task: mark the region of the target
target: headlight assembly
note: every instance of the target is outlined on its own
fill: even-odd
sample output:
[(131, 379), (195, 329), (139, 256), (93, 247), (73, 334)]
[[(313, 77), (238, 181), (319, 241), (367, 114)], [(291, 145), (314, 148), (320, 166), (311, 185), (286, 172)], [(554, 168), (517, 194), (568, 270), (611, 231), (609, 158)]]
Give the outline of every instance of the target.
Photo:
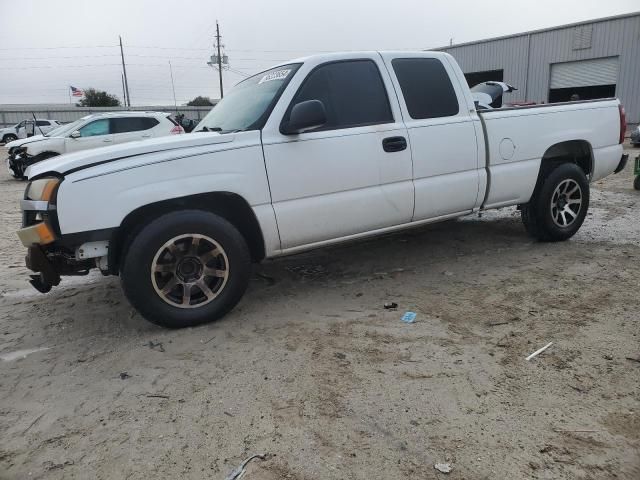
[(53, 199), (58, 186), (61, 180), (57, 178), (43, 178), (30, 182), (26, 189), (25, 196), (26, 199), (49, 202)]

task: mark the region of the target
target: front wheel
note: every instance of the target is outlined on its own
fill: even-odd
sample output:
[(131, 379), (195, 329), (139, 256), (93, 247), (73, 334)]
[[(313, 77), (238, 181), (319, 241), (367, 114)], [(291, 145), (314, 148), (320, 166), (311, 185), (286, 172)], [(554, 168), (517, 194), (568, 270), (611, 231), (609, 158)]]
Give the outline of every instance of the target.
[(3, 138), (3, 143), (7, 144), (18, 139), (17, 135), (11, 134), (6, 134)]
[(131, 242), (121, 267), (121, 281), (125, 294), (134, 307), (150, 322), (169, 328), (181, 328), (207, 323), (223, 316), (237, 304), (247, 288), (250, 276), (251, 264), (249, 250), (243, 237), (233, 225), (223, 218), (209, 212), (194, 210), (188, 210), (169, 213), (154, 220), (141, 230)]
[(639, 175), (635, 177), (634, 182), (634, 189), (636, 190), (640, 190), (640, 175)]
[(523, 222), (528, 233), (533, 237), (541, 241), (549, 242), (566, 240), (570, 238), (578, 231), (585, 219), (589, 204), (589, 185), (584, 172), (579, 166), (571, 163), (566, 163), (546, 172), (541, 183), (534, 193), (529, 203), (521, 208), (521, 213)]

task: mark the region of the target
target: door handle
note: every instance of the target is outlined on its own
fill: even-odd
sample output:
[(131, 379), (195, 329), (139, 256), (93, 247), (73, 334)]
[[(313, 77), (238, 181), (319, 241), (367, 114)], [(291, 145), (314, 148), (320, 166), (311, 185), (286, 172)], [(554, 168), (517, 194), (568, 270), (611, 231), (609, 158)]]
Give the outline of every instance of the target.
[(103, 142), (107, 143), (111, 143), (112, 141), (112, 139), (106, 138), (102, 140), (104, 141)]
[(142, 135), (142, 138), (150, 138), (151, 136), (151, 134), (146, 134)]
[(405, 137), (399, 136), (390, 137), (383, 139), (382, 144), (383, 148), (385, 152), (397, 152), (405, 150), (407, 147), (407, 142)]

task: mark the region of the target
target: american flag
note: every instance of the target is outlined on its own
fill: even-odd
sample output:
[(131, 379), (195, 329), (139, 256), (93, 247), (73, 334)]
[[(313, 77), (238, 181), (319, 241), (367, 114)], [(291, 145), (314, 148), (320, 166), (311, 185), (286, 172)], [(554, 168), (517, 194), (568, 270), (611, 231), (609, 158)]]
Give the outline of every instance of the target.
[(82, 97), (84, 94), (83, 90), (70, 86), (71, 91), (71, 95), (75, 97)]

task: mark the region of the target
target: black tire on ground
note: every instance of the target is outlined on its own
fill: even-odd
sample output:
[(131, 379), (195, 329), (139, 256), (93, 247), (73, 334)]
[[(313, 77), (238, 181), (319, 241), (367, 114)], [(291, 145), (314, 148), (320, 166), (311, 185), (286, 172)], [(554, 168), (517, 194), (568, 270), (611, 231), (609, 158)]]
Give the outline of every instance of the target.
[(640, 175), (639, 175), (635, 177), (634, 182), (634, 189), (636, 190), (640, 190)]
[[(567, 240), (578, 231), (585, 219), (589, 204), (589, 184), (583, 170), (575, 164), (569, 163), (563, 163), (550, 168), (544, 172), (540, 182), (529, 203), (523, 206), (521, 210), (522, 220), (529, 235), (541, 241), (550, 242)], [(576, 186), (578, 189), (569, 194)], [(581, 203), (576, 203), (579, 199)]]
[[(238, 303), (248, 286), (251, 270), (251, 258), (245, 239), (233, 225), (223, 218), (210, 212), (195, 210), (183, 210), (166, 214), (150, 222), (131, 239), (120, 268), (121, 281), (125, 295), (134, 307), (151, 323), (170, 328), (182, 328), (207, 323), (223, 316)], [(203, 290), (198, 286), (205, 282)], [(210, 277), (206, 272), (214, 272)], [(171, 281), (177, 284), (171, 287)]]
[(11, 134), (5, 134), (3, 138), (2, 142), (6, 144), (8, 143), (14, 141), (18, 139), (17, 135)]

